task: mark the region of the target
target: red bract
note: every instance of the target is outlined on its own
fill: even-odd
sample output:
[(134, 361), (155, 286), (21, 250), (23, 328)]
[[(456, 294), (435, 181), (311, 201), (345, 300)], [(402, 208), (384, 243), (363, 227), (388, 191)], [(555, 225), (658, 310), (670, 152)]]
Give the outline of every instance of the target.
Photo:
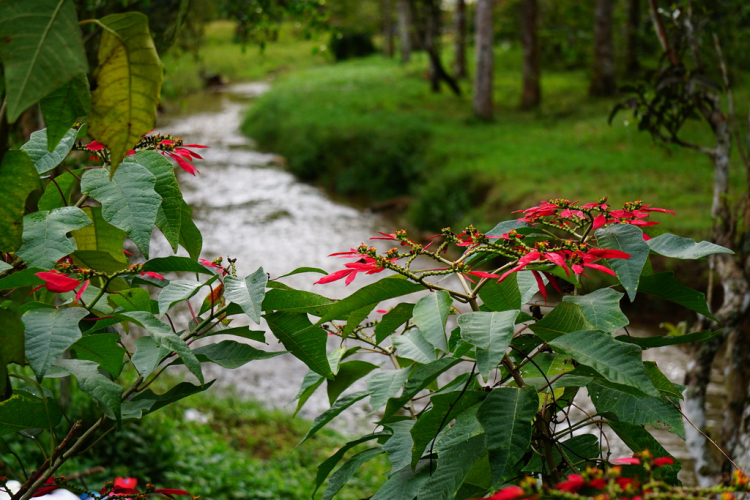
[(652, 466), (656, 468), (661, 467), (667, 465), (672, 465), (675, 463), (673, 458), (669, 457), (658, 457), (660, 458), (655, 458), (651, 463)]
[(377, 261), (369, 256), (365, 256), (360, 254), (355, 254), (362, 257), (359, 261), (345, 264), (346, 269), (335, 272), (328, 275), (315, 282), (314, 284), (324, 284), (346, 278), (345, 284), (348, 285), (353, 281), (358, 273), (363, 272), (366, 274), (372, 274), (381, 272), (386, 269), (377, 265)]
[(173, 498), (173, 495), (179, 495), (190, 496), (190, 493), (184, 490), (178, 489), (155, 489), (153, 493), (157, 493), (162, 494), (170, 498)]
[(31, 497), (38, 497), (46, 495), (60, 488), (60, 487), (55, 484), (53, 477), (49, 477), (44, 484), (44, 486), (40, 487)]
[(509, 486), (492, 495), (486, 500), (514, 500), (521, 497), (525, 495), (524, 491), (521, 487), (517, 486)]
[(525, 222), (532, 222), (541, 217), (556, 215), (559, 207), (556, 205), (546, 201), (542, 201), (540, 205), (535, 207), (531, 207), (523, 210), (514, 211), (513, 213), (523, 212), (525, 215), (521, 220)]
[(590, 481), (589, 480), (588, 486), (595, 489), (602, 489), (606, 487), (607, 483), (605, 479), (603, 478), (596, 478)]
[(45, 283), (33, 289), (32, 292), (44, 287), (54, 293), (64, 293), (74, 290), (81, 283), (78, 279), (72, 278), (58, 271), (53, 270), (51, 271), (34, 273), (34, 274), (45, 282)]
[(156, 150), (163, 155), (174, 159), (181, 168), (192, 175), (196, 175), (196, 173), (200, 173), (192, 164), (193, 158), (202, 160), (202, 157), (188, 148), (208, 148), (208, 146), (195, 144), (183, 145), (181, 139), (174, 140), (164, 139), (159, 142)]
[(641, 462), (639, 458), (633, 457), (623, 457), (612, 460), (613, 465), (614, 464), (625, 465), (641, 465)]
[(568, 476), (567, 480), (556, 485), (556, 489), (565, 492), (574, 493), (586, 484), (586, 482), (581, 475), (576, 474), (572, 474)]
[(140, 275), (155, 279), (164, 280), (165, 278), (161, 275), (155, 272), (147, 271), (145, 271), (140, 273)]

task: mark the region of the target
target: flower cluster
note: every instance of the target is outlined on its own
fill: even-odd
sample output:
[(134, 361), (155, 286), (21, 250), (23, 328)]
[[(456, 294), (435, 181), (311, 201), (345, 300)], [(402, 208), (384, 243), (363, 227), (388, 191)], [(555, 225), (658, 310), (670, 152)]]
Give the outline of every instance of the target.
[[(148, 496), (154, 494), (165, 496), (173, 500), (175, 500), (175, 495), (182, 496), (191, 496), (190, 492), (180, 489), (175, 489), (171, 488), (159, 489), (150, 484), (147, 484), (143, 493), (136, 488), (138, 480), (134, 478), (117, 478), (113, 481), (107, 481), (98, 494), (89, 491), (72, 484), (63, 476), (49, 477), (43, 486), (38, 489), (31, 497), (38, 497), (46, 495), (56, 490), (63, 488), (67, 489), (81, 495), (82, 498), (98, 498), (102, 499), (115, 497), (122, 499), (144, 499)], [(192, 497), (193, 500), (197, 500), (199, 497)]]

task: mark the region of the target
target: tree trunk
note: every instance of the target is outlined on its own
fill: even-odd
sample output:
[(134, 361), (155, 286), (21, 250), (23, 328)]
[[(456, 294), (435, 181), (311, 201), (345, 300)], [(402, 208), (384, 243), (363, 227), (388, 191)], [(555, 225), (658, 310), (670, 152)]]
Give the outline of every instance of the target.
[(541, 99), (540, 76), (540, 53), (537, 33), (538, 15), (538, 4), (537, 0), (522, 0), (521, 5), (521, 36), (523, 48), (523, 83), (521, 108), (527, 110), (536, 108), (540, 105)]
[(613, 11), (616, 0), (597, 0), (595, 11), (594, 48), (594, 62), (589, 93), (593, 96), (613, 96), (616, 92), (613, 35), (612, 31)]
[(382, 0), (381, 9), (382, 7), (383, 29), (383, 51), (385, 57), (392, 58), (394, 55), (394, 35), (393, 31), (392, 0)]
[(429, 75), (431, 88), (432, 92), (440, 92), (440, 78), (439, 67), (440, 63), (438, 54), (440, 54), (440, 11), (439, 0), (424, 0), (425, 9), (424, 13), (425, 21), (425, 48), (430, 56)]
[(409, 0), (397, 0), (398, 33), (399, 39), (399, 46), (402, 63), (407, 63), (410, 61), (412, 48), (411, 37), (411, 15), (409, 3)]
[(484, 120), (490, 120), (493, 116), (493, 73), (494, 69), (493, 40), (492, 0), (478, 0), (476, 6), (476, 40), (475, 44), (476, 56), (476, 76), (474, 84), (473, 108), (475, 116)]
[(639, 55), (640, 33), (640, 22), (641, 10), (640, 8), (641, 0), (628, 0), (628, 7), (626, 31), (626, 70), (629, 76), (631, 77), (640, 70)]
[(466, 5), (465, 0), (456, 0), (454, 18), (455, 53), (454, 70), (455, 79), (467, 78), (466, 49)]

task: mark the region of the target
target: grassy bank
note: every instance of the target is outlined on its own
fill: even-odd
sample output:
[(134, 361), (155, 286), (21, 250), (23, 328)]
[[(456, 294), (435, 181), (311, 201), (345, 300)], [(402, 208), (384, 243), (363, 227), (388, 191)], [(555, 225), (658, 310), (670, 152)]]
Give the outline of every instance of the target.
[[(587, 96), (587, 72), (545, 72), (542, 80), (544, 104), (537, 113), (519, 112), (521, 60), (519, 51), (509, 50), (497, 53), (495, 91), (497, 120), (487, 124), (472, 119), (469, 84), (465, 84), (465, 97), (430, 93), (424, 77), (425, 60), (418, 58), (407, 67), (379, 57), (295, 71), (285, 76), (251, 108), (242, 131), (257, 140), (261, 147), (286, 156), (292, 170), (306, 180), (317, 180), (338, 193), (365, 195), (370, 202), (405, 193), (412, 197), (405, 214), (410, 222), (426, 229), (472, 221), (486, 224), (509, 218), (508, 212), (554, 196), (590, 201), (607, 194), (615, 205), (635, 198), (678, 211), (675, 218), (660, 217), (670, 231), (698, 236), (708, 232), (713, 167), (705, 157), (695, 152), (655, 145), (647, 134), (639, 133), (623, 112), (609, 127), (606, 120), (615, 100), (594, 100)], [(693, 124), (685, 137), (710, 143), (699, 124)]]

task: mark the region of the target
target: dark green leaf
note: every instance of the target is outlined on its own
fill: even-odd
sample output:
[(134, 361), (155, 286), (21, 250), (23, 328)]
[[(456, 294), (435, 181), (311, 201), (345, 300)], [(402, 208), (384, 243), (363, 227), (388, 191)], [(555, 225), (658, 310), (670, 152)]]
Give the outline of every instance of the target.
[(419, 488), (418, 500), (452, 500), (463, 483), (465, 478), (475, 463), (481, 459), (487, 452), (484, 442), (484, 436), (480, 435), (469, 438), (457, 444), (440, 454), (437, 467), (431, 477)]
[(375, 328), (375, 333), (376, 343), (379, 344), (390, 335), (398, 328), (409, 320), (413, 315), (414, 304), (406, 303), (400, 303), (384, 315)]
[(81, 338), (79, 323), (88, 313), (86, 309), (76, 307), (59, 309), (51, 308), (40, 308), (30, 310), (23, 314), (22, 319), (25, 326), (25, 347), (26, 357), (38, 380), (41, 381), (47, 371), (62, 355), (68, 348)]
[(299, 401), (293, 415), (295, 417), (310, 397), (322, 384), (326, 377), (324, 377), (311, 370), (305, 375), (299, 391), (297, 395), (294, 399)]
[(194, 223), (192, 219), (192, 210), (187, 203), (183, 201), (181, 209), (181, 223), (179, 244), (187, 251), (191, 259), (197, 260), (201, 254), (203, 241), (200, 231)]
[(242, 309), (255, 323), (259, 324), (262, 310), (262, 305), (265, 294), (265, 290), (268, 279), (267, 275), (262, 267), (243, 280), (228, 275), (224, 280), (224, 295), (228, 301), (238, 304)]
[(639, 285), (639, 291), (665, 299), (688, 308), (701, 314), (709, 318), (714, 319), (708, 308), (707, 302), (704, 294), (696, 290), (687, 287), (681, 284), (674, 276), (674, 272), (663, 272), (654, 275), (643, 277)]
[(734, 254), (733, 251), (721, 246), (705, 241), (698, 243), (694, 239), (680, 237), (669, 233), (665, 233), (648, 241), (647, 244), (651, 250), (661, 255), (668, 257), (682, 259), (698, 259), (715, 254)]
[(126, 400), (122, 405), (122, 413), (123, 419), (137, 418), (141, 418), (148, 413), (152, 413), (179, 400), (204, 391), (211, 387), (215, 381), (211, 381), (203, 385), (195, 385), (185, 382), (180, 383), (163, 394), (159, 395), (148, 389), (137, 395), (131, 399)]
[(447, 357), (416, 368), (411, 374), (408, 379), (401, 396), (397, 398), (392, 398), (388, 400), (384, 414), (381, 421), (385, 422), (398, 411), (422, 390), (436, 380), (439, 375), (457, 364), (460, 360)]
[(333, 469), (343, 457), (348, 450), (360, 444), (371, 440), (389, 436), (391, 433), (384, 432), (380, 432), (367, 435), (356, 440), (349, 442), (338, 450), (332, 456), (325, 460), (322, 464), (317, 467), (318, 471), (316, 475), (316, 486), (312, 496), (315, 497), (315, 494)]
[(660, 347), (671, 345), (676, 345), (695, 342), (704, 342), (709, 340), (721, 333), (721, 329), (714, 331), (703, 331), (691, 333), (683, 335), (669, 336), (635, 337), (624, 335), (616, 337), (618, 341), (629, 342), (637, 345), (644, 349)]
[(310, 430), (309, 430), (298, 444), (298, 446), (303, 443), (326, 425), (342, 412), (358, 401), (368, 396), (369, 393), (365, 391), (360, 391), (358, 392), (352, 393), (339, 399), (327, 410), (322, 414), (316, 417)]
[(366, 320), (376, 305), (377, 304), (371, 304), (359, 309), (351, 312), (348, 317), (346, 324), (342, 332), (342, 338), (346, 339), (360, 324)]
[(212, 344), (197, 348), (193, 351), (199, 360), (213, 362), (223, 367), (232, 369), (237, 368), (251, 361), (256, 360), (269, 359), (286, 353), (283, 351), (277, 351), (269, 352), (256, 349), (249, 345), (231, 340), (224, 340), (216, 344)]
[(263, 311), (278, 311), (301, 312), (312, 314), (316, 316), (322, 316), (328, 308), (334, 302), (327, 298), (317, 294), (300, 290), (289, 290), (273, 289), (266, 292), (262, 305)]
[(28, 286), (37, 286), (46, 283), (34, 274), (45, 271), (45, 269), (37, 268), (27, 268), (0, 279), (0, 290), (8, 290)]
[(63, 368), (76, 377), (79, 386), (81, 390), (93, 397), (99, 404), (101, 409), (108, 418), (115, 420), (119, 423), (121, 419), (121, 397), (124, 389), (100, 373), (96, 362), (92, 361), (77, 359), (58, 359), (55, 364)]
[(126, 312), (131, 311), (143, 311), (153, 313), (157, 312), (152, 305), (152, 300), (148, 291), (141, 288), (130, 289), (124, 290), (116, 294), (110, 294), (108, 300), (116, 307), (122, 308), (122, 310)]
[(78, 120), (87, 117), (91, 110), (91, 97), (87, 75), (83, 73), (71, 79), (68, 83), (48, 94), (40, 101), (40, 108), (47, 126), (48, 142), (48, 150), (53, 150), (68, 131)]
[(368, 362), (360, 360), (352, 360), (341, 364), (333, 380), (329, 380), (327, 384), (327, 391), (330, 405), (337, 400), (342, 393), (358, 380), (362, 378), (378, 367), (378, 366)]
[(413, 320), (424, 338), (437, 349), (446, 352), (448, 351), (445, 327), (452, 305), (453, 301), (450, 295), (447, 291), (442, 290), (437, 292), (427, 294), (418, 301), (414, 307), (413, 312)]
[(15, 363), (23, 366), (25, 357), (24, 350), (24, 325), (17, 312), (9, 309), (0, 309), (0, 329), (3, 333), (0, 345), (0, 364), (5, 363)]
[(310, 369), (327, 378), (333, 378), (326, 354), (327, 334), (323, 329), (312, 324), (305, 313), (276, 312), (265, 316), (270, 328), (273, 333), (292, 354), (306, 364)]
[[(631, 424), (624, 422), (610, 422), (609, 425), (615, 432), (632, 451), (637, 453), (646, 450), (650, 451), (655, 457), (669, 457), (674, 458), (651, 434), (640, 425)], [(668, 484), (680, 484), (677, 478), (677, 473), (681, 470), (681, 465), (679, 461), (675, 460), (675, 464), (661, 467), (662, 474)]]
[(265, 343), (265, 331), (260, 330), (250, 330), (250, 326), (240, 326), (231, 328), (211, 330), (209, 333), (203, 334), (202, 338), (204, 338), (215, 335), (231, 335), (263, 343)]
[(210, 275), (214, 275), (215, 273), (201, 265), (192, 258), (173, 256), (156, 258), (150, 260), (144, 264), (144, 271), (148, 271), (160, 273), (175, 272), (191, 272)]
[(307, 273), (316, 273), (320, 274), (327, 275), (328, 273), (322, 269), (310, 267), (300, 267), (275, 279), (280, 279), (286, 277), (298, 274)]
[(24, 430), (53, 428), (59, 423), (62, 413), (54, 400), (37, 398), (17, 392), (8, 399), (0, 402), (0, 436)]
[(414, 500), (418, 493), (420, 488), (429, 478), (432, 471), (430, 460), (422, 460), (413, 472), (410, 464), (394, 472), (383, 485), (370, 500)]
[(649, 246), (643, 239), (642, 229), (629, 224), (616, 224), (611, 226), (601, 228), (596, 230), (597, 243), (601, 248), (620, 250), (630, 255), (630, 259), (608, 259), (607, 262), (617, 275), (631, 302), (634, 300), (638, 289), (641, 272), (648, 258)]
[(158, 346), (152, 336), (144, 336), (135, 341), (135, 352), (130, 360), (138, 372), (144, 378), (151, 374), (165, 356), (171, 352), (167, 348)]
[(458, 319), (462, 339), (476, 347), (477, 369), (486, 381), (490, 372), (501, 362), (509, 346), (514, 334), (515, 320), (520, 310), (509, 310), (500, 312), (474, 312), (462, 314)]
[(585, 295), (577, 296), (564, 296), (563, 302), (571, 302), (580, 306), (586, 319), (595, 329), (611, 333), (629, 324), (629, 320), (622, 312), (619, 305), (623, 294), (609, 288), (603, 288)]
[(586, 319), (582, 308), (577, 304), (570, 302), (563, 302), (557, 306), (540, 320), (530, 325), (530, 329), (539, 337), (547, 343), (565, 334), (576, 331), (592, 329), (594, 328)]
[(373, 413), (385, 405), (388, 400), (396, 395), (406, 381), (412, 368), (404, 368), (399, 370), (382, 370), (376, 373), (367, 380), (367, 389), (370, 394), (370, 404)]
[(0, 197), (3, 201), (0, 205), (0, 252), (14, 252), (19, 248), (22, 242), (22, 233), (23, 227), (22, 220), (26, 212), (25, 205), (26, 199), (33, 190), (41, 190), (41, 183), (36, 168), (26, 152), (18, 150), (11, 150), (6, 152), (0, 165)]
[(45, 174), (62, 163), (70, 151), (75, 141), (77, 134), (77, 130), (73, 129), (68, 130), (59, 143), (51, 152), (48, 149), (47, 129), (41, 129), (31, 134), (29, 141), (22, 145), (21, 149), (27, 152), (35, 166), (39, 174)]
[(116, 334), (103, 333), (83, 337), (71, 346), (75, 359), (89, 360), (95, 362), (103, 369), (110, 373), (115, 380), (118, 377), (122, 368), (124, 357), (127, 351), (118, 344), (120, 336)]
[(391, 471), (394, 472), (406, 466), (411, 467), (411, 460), (413, 443), (411, 430), (415, 424), (415, 420), (410, 419), (398, 420), (384, 425), (384, 428), (388, 429), (392, 432), (392, 436), (385, 442), (383, 446), (387, 453), (392, 467)]
[(129, 265), (128, 261), (123, 251), (124, 240), (126, 236), (124, 231), (115, 227), (103, 219), (101, 207), (84, 207), (82, 209), (94, 223), (71, 233), (75, 240), (78, 251), (95, 251), (106, 252), (116, 261), (123, 264), (118, 269), (123, 269)]
[[(54, 182), (50, 181), (45, 187), (44, 192), (39, 200), (37, 205), (39, 210), (50, 210), (70, 205), (73, 192), (78, 183), (78, 178), (84, 172), (83, 168), (71, 171), (67, 171), (55, 177)], [(84, 207), (84, 211), (89, 207)]]
[[(598, 440), (596, 436), (592, 434), (581, 434), (566, 440), (559, 441), (560, 446), (553, 449), (553, 454), (556, 466), (562, 471), (567, 471), (571, 473), (581, 472), (592, 463), (583, 461), (586, 460), (594, 461), (598, 458), (600, 451)], [(532, 472), (541, 473), (545, 468), (540, 455), (535, 454), (522, 471), (528, 473)], [(570, 470), (568, 464), (570, 463), (575, 465), (575, 470)], [(564, 461), (562, 451), (567, 459)]]
[(332, 475), (324, 492), (323, 496), (323, 500), (331, 500), (345, 484), (350, 480), (352, 476), (361, 465), (384, 452), (382, 446), (365, 450), (353, 456), (348, 460)]
[(37, 267), (45, 269), (51, 269), (57, 261), (73, 252), (76, 248), (73, 240), (67, 237), (68, 232), (85, 227), (93, 223), (91, 219), (79, 208), (71, 206), (55, 209), (50, 212), (44, 211), (36, 212), (26, 215), (23, 219), (23, 244), (16, 252), (29, 267)]

